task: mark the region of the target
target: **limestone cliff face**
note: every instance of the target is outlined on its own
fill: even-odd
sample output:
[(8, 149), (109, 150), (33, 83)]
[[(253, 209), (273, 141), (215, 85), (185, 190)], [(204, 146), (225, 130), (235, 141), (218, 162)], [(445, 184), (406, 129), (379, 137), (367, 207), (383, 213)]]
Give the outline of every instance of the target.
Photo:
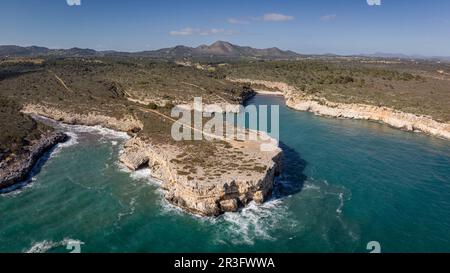
[(136, 132), (142, 129), (143, 125), (141, 121), (131, 116), (126, 117), (119, 119), (112, 117), (107, 116), (92, 112), (84, 114), (66, 112), (59, 109), (53, 108), (51, 107), (33, 104), (28, 104), (23, 107), (22, 112), (28, 114), (34, 114), (39, 115), (59, 121), (69, 124), (84, 125), (91, 126), (100, 125), (107, 128), (119, 131), (130, 132)]
[[(281, 149), (276, 146), (268, 151), (262, 151), (262, 145), (270, 145), (274, 143), (273, 139), (236, 141), (218, 141), (207, 144), (213, 146), (214, 154), (210, 154), (205, 158), (195, 157), (198, 151), (186, 149), (184, 144), (169, 143), (152, 145), (151, 135), (144, 140), (136, 136), (128, 140), (124, 145), (124, 149), (119, 159), (125, 166), (134, 171), (140, 168), (150, 168), (153, 177), (162, 182), (162, 186), (165, 191), (165, 198), (174, 205), (178, 206), (191, 213), (207, 216), (215, 216), (224, 212), (235, 211), (252, 201), (262, 203), (269, 196), (273, 188), (274, 178), (280, 172), (280, 165)], [(99, 125), (112, 129), (123, 131), (140, 131), (143, 127), (142, 122), (132, 117), (127, 117), (121, 120), (93, 113), (85, 114), (78, 114), (68, 113), (61, 110), (35, 105), (28, 105), (23, 108), (24, 113), (40, 115), (67, 123), (83, 125)], [(190, 163), (190, 157), (194, 157), (202, 163)]]
[[(120, 157), (120, 161), (126, 166), (133, 170), (143, 167), (151, 168), (152, 176), (162, 181), (162, 187), (166, 190), (165, 197), (171, 203), (192, 213), (207, 216), (215, 216), (224, 212), (235, 211), (252, 201), (263, 203), (272, 190), (275, 176), (279, 174), (281, 150), (277, 149), (269, 152), (261, 152), (253, 149), (255, 143), (249, 143), (239, 144), (242, 153), (253, 152), (252, 156), (257, 164), (264, 166), (264, 169), (241, 173), (236, 170), (225, 173), (212, 179), (208, 179), (207, 169), (197, 168), (196, 173), (179, 173), (180, 163), (176, 160), (182, 151), (178, 147), (171, 145), (161, 145), (155, 146), (134, 137), (125, 144), (123, 153)], [(226, 163), (226, 159), (217, 153), (216, 159), (212, 164)], [(218, 165), (224, 169), (228, 167)]]
[(420, 116), (395, 110), (387, 107), (379, 107), (361, 104), (345, 104), (333, 103), (326, 101), (320, 103), (316, 100), (305, 98), (298, 98), (292, 97), (287, 99), (286, 104), (290, 107), (302, 111), (309, 111), (319, 115), (337, 117), (378, 121), (385, 123), (393, 127), (410, 131), (420, 131), (427, 134), (447, 139), (450, 139), (450, 124), (440, 123), (426, 116)]
[(431, 135), (446, 139), (450, 139), (450, 124), (438, 122), (427, 116), (421, 116), (396, 110), (388, 107), (381, 107), (363, 104), (357, 104), (335, 103), (320, 97), (302, 94), (302, 92), (296, 90), (294, 87), (282, 82), (276, 82), (260, 80), (240, 79), (229, 79), (236, 82), (246, 82), (266, 86), (273, 89), (277, 89), (283, 92), (286, 100), (286, 105), (294, 109), (301, 111), (308, 111), (319, 115), (342, 118), (361, 119), (383, 122), (393, 127), (410, 131), (419, 131)]

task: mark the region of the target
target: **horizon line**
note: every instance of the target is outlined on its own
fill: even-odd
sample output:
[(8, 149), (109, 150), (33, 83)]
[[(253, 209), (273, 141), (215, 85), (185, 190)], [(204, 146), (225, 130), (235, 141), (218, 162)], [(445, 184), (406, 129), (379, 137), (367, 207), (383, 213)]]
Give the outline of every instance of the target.
[[(262, 49), (277, 48), (283, 51), (290, 51), (300, 55), (319, 56), (326, 56), (333, 55), (341, 57), (369, 57), (380, 58), (380, 56), (370, 56), (373, 55), (399, 55), (404, 57), (402, 58), (412, 58), (416, 57), (423, 58), (450, 58), (450, 56), (444, 55), (434, 55), (415, 53), (384, 52), (382, 51), (375, 52), (357, 53), (343, 54), (330, 52), (324, 53), (300, 53), (295, 50), (289, 49), (283, 49), (277, 46), (267, 47), (262, 48), (243, 45), (235, 44), (231, 42), (222, 40), (217, 40), (209, 44), (211, 45), (217, 42), (222, 42), (229, 43), (235, 46), (244, 47), (248, 47), (256, 49)], [(136, 50), (132, 50), (102, 49), (95, 49), (95, 47), (84, 47), (80, 46), (64, 47), (57, 47), (41, 45), (33, 44), (26, 45), (14, 44), (0, 44), (0, 46), (14, 46), (26, 48), (29, 47), (39, 47), (46, 48), (52, 50), (68, 50), (72, 49), (93, 50), (97, 52), (107, 52), (130, 53), (137, 53), (151, 51), (155, 51), (168, 48), (173, 48), (178, 46), (182, 46), (192, 48), (196, 48), (205, 44), (203, 43), (196, 46), (189, 46), (182, 44), (176, 44), (172, 46), (163, 47), (159, 48), (153, 48)], [(393, 56), (391, 57), (381, 57), (384, 58), (391, 58), (396, 59), (401, 58), (397, 56)]]

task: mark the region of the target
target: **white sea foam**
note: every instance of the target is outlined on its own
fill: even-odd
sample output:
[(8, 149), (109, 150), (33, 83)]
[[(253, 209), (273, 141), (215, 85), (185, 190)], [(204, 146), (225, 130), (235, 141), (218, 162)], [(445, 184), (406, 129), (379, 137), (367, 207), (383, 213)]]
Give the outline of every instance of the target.
[(50, 158), (52, 158), (61, 152), (61, 150), (68, 147), (73, 146), (79, 143), (79, 141), (78, 143), (79, 138), (77, 134), (73, 132), (65, 132), (65, 134), (69, 136), (69, 139), (65, 142), (57, 144), (55, 148), (52, 152), (50, 156)]
[(53, 248), (56, 244), (53, 242), (44, 240), (44, 241), (33, 244), (29, 249), (24, 252), (28, 253), (44, 253)]
[(340, 202), (338, 208), (336, 210), (337, 213), (340, 214), (342, 213), (342, 209), (344, 205), (344, 195), (343, 193), (339, 193), (338, 196)]
[[(80, 139), (80, 134), (87, 133), (101, 135), (103, 140), (107, 139), (111, 141), (112, 146), (116, 146), (119, 142), (130, 138), (127, 133), (113, 130), (98, 126), (70, 125), (59, 122), (45, 117), (39, 116), (34, 116), (35, 119), (43, 121), (65, 132), (65, 134), (69, 136), (69, 138), (66, 142), (57, 144), (48, 156), (50, 159), (56, 156), (60, 153), (62, 149), (78, 144)], [(30, 187), (34, 185), (34, 183), (29, 183), (36, 180), (36, 177), (33, 175), (37, 174), (32, 170), (30, 178), (23, 182), (17, 184), (12, 187), (5, 190), (0, 190), (1, 197), (8, 196), (13, 196), (21, 193), (25, 189)]]
[(45, 253), (53, 249), (60, 247), (66, 247), (69, 245), (74, 245), (76, 244), (81, 245), (85, 243), (83, 241), (67, 238), (66, 238), (61, 241), (57, 242), (46, 240), (39, 242), (34, 243), (30, 248), (23, 252), (28, 253)]
[(317, 185), (312, 184), (308, 183), (307, 185), (306, 182), (302, 189), (303, 190), (320, 190), (320, 187)]
[[(189, 214), (184, 211), (179, 207), (172, 204), (164, 198), (162, 196), (164, 192), (163, 190), (159, 190), (157, 191), (160, 195), (161, 194), (160, 204), (159, 204), (161, 207), (161, 214), (165, 215), (170, 214), (168, 215), (173, 215), (173, 214), (181, 216), (192, 216)], [(193, 216), (196, 217), (195, 215), (192, 215)]]
[(152, 170), (148, 168), (144, 168), (134, 171), (129, 170), (127, 167), (120, 163), (118, 163), (118, 167), (120, 171), (128, 173), (132, 179), (138, 181), (142, 181), (150, 185), (153, 185), (160, 186), (163, 182), (155, 178), (154, 177), (151, 171)]
[(264, 240), (275, 240), (274, 235), (276, 229), (282, 226), (280, 223), (283, 222), (283, 226), (288, 226), (296, 225), (295, 221), (290, 217), (288, 209), (281, 199), (275, 199), (259, 205), (254, 202), (252, 202), (240, 211), (236, 213), (225, 213), (222, 217), (226, 225), (225, 236), (222, 234), (218, 234), (222, 243), (225, 239), (224, 238), (229, 238), (231, 244), (242, 244), (253, 245), (255, 240), (255, 239)]
[(67, 132), (65, 133), (69, 136), (69, 140), (63, 143), (58, 144), (58, 148), (59, 147), (63, 148), (71, 146), (78, 144), (78, 135), (76, 133), (72, 132)]
[[(35, 183), (31, 183), (29, 181), (25, 181), (14, 185), (8, 188), (0, 190), (0, 198), (7, 198), (14, 197), (21, 194), (24, 190), (29, 189), (35, 186)], [(34, 176), (31, 180), (34, 182), (35, 180)]]
[(98, 134), (109, 138), (124, 139), (129, 139), (130, 137), (126, 132), (118, 131), (106, 128), (99, 125), (92, 126), (84, 125), (74, 125), (68, 124), (51, 119), (43, 116), (37, 115), (33, 115), (34, 119), (40, 120), (53, 125), (55, 127), (57, 127), (69, 132), (82, 133), (87, 133)]
[(63, 149), (75, 145), (79, 143), (80, 133), (87, 133), (94, 134), (102, 136), (102, 140), (108, 139), (112, 139), (111, 142), (112, 146), (116, 146), (118, 144), (118, 140), (125, 140), (130, 138), (127, 133), (105, 128), (99, 125), (95, 126), (75, 125), (66, 124), (61, 122), (56, 121), (42, 116), (35, 116), (36, 119), (44, 121), (51, 124), (56, 127), (62, 130), (69, 136), (69, 140), (63, 143), (58, 144), (53, 152), (52, 151), (51, 157), (56, 155)]
[(146, 180), (151, 180), (152, 174), (150, 169), (148, 168), (143, 168), (138, 170), (130, 172), (130, 177), (135, 180), (143, 180), (148, 181)]
[(117, 222), (119, 222), (121, 221), (123, 217), (130, 216), (134, 214), (136, 207), (135, 208), (136, 201), (136, 197), (132, 197), (129, 204), (127, 205), (128, 209), (127, 211), (118, 213), (117, 220)]
[(157, 181), (155, 178), (153, 178), (151, 170), (148, 168), (143, 168), (135, 171), (131, 170), (123, 164), (120, 162), (116, 162), (117, 169), (121, 172), (128, 173), (133, 180), (149, 182), (153, 184)]
[[(116, 168), (121, 172), (125, 173), (129, 173), (128, 174), (132, 172), (131, 170), (119, 161), (116, 161), (115, 164)], [(119, 155), (121, 152), (122, 151), (119, 151)]]
[(182, 209), (181, 207), (174, 205), (168, 201), (163, 197), (166, 191), (160, 187), (159, 187), (154, 191), (159, 194), (160, 194), (161, 197), (158, 204), (161, 208), (160, 213), (163, 215), (168, 215), (172, 216), (175, 215), (185, 217), (191, 217), (199, 221), (200, 222), (213, 224), (217, 222), (217, 218), (213, 217), (207, 217), (196, 214), (189, 213)]
[(112, 129), (108, 129), (98, 125), (94, 126), (77, 125), (73, 125), (61, 124), (61, 126), (65, 129), (70, 132), (81, 133), (90, 133), (100, 135), (108, 138), (115, 139), (121, 139), (125, 140), (130, 138), (127, 133), (113, 130)]

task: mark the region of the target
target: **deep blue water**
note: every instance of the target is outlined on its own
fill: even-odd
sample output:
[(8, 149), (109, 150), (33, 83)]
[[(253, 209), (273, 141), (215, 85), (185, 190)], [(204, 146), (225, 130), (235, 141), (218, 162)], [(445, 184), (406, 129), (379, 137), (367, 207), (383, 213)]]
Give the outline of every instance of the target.
[(274, 199), (260, 206), (252, 204), (238, 213), (228, 213), (216, 219), (200, 218), (186, 214), (164, 202), (157, 183), (149, 178), (145, 170), (131, 175), (116, 163), (123, 139), (116, 135), (76, 130), (77, 144), (57, 149), (35, 177), (33, 182), (21, 190), (0, 196), (0, 252), (46, 251), (51, 252), (67, 252), (66, 245), (70, 240), (82, 243), (81, 252), (309, 252), (368, 252), (366, 246), (369, 241), (379, 241), (382, 252), (450, 252), (450, 142), (423, 135), (400, 131), (381, 124), (364, 121), (330, 119), (292, 110), (286, 107), (281, 97), (257, 96), (249, 103), (260, 104), (280, 104), (280, 141), (284, 150), (283, 175), (278, 179)]

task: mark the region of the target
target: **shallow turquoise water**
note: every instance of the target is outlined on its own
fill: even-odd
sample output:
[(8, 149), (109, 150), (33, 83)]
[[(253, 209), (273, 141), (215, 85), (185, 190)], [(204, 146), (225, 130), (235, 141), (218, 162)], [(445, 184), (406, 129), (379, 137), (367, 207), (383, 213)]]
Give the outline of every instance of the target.
[(257, 104), (280, 104), (281, 127), (280, 138), (285, 151), (283, 176), (278, 180), (274, 199), (261, 206), (251, 205), (238, 213), (230, 213), (213, 220), (187, 215), (166, 203), (162, 198), (157, 182), (151, 181), (144, 170), (131, 175), (116, 163), (123, 139), (115, 135), (77, 132), (77, 144), (57, 149), (35, 177), (33, 182), (21, 190), (0, 196), (0, 252), (46, 251), (51, 252), (67, 252), (66, 243), (72, 239), (82, 243), (81, 252), (337, 252), (368, 252), (365, 247), (369, 241), (379, 241), (382, 252), (450, 252), (450, 142), (422, 135), (399, 131), (380, 124), (364, 121), (342, 120), (324, 118), (286, 108), (281, 98), (268, 96), (258, 96), (251, 102)]

